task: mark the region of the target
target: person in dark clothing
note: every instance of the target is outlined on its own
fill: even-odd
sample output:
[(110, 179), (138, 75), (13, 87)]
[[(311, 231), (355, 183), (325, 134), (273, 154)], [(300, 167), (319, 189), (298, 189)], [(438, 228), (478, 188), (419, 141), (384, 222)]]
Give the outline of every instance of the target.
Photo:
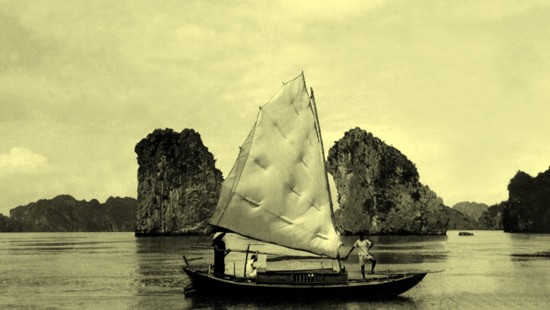
[(225, 266), (224, 257), (231, 251), (226, 249), (226, 246), (224, 240), (225, 232), (215, 235), (213, 240), (212, 245), (214, 249), (214, 276), (219, 278), (223, 278), (225, 271)]

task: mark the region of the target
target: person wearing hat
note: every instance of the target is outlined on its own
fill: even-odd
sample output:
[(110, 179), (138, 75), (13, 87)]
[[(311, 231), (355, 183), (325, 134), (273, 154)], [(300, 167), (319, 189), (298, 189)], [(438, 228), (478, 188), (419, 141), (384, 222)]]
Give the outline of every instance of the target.
[(216, 233), (213, 239), (212, 245), (214, 249), (214, 276), (219, 278), (223, 278), (225, 273), (225, 263), (224, 261), (225, 257), (231, 250), (227, 249), (224, 240), (225, 232), (220, 233)]

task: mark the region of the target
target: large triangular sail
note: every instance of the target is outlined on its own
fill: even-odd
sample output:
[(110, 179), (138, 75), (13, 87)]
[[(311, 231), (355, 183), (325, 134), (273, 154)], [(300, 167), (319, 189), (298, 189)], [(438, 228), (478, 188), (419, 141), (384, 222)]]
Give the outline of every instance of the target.
[(222, 192), (210, 224), (222, 227), (242, 235), (288, 247), (336, 258), (341, 243), (332, 220), (332, 208), (326, 175), (320, 130), (313, 100), (308, 94), (303, 74), (285, 84), (270, 101), (261, 107), (255, 124), (241, 147), (238, 157), (230, 173), (222, 184)]

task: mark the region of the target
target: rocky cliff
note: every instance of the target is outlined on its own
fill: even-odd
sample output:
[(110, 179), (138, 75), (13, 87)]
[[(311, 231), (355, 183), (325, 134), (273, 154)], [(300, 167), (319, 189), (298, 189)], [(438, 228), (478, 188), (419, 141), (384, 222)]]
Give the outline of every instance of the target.
[(442, 199), (427, 187), (419, 183), (419, 176), (415, 165), (397, 149), (387, 145), (371, 134), (357, 127), (345, 133), (344, 137), (335, 143), (329, 151), (327, 166), (329, 173), (333, 176), (338, 192), (338, 198), (340, 209), (336, 210), (335, 218), (338, 229), (343, 233), (354, 234), (361, 232), (366, 232), (370, 234), (446, 234), (448, 218)]
[(524, 172), (520, 171), (512, 178), (508, 186), (509, 196), (508, 202), (504, 205), (502, 219), (504, 232), (550, 232), (550, 168), (546, 171), (539, 174), (534, 178)]
[(200, 135), (192, 129), (185, 129), (180, 134), (170, 129), (162, 130), (158, 129), (136, 144), (135, 151), (138, 156), (138, 204), (136, 230), (136, 235), (164, 235), (195, 234), (208, 233), (207, 223), (215, 208), (219, 194), (220, 186), (223, 179), (222, 174), (215, 166), (215, 161), (214, 157), (203, 144)]
[(448, 216), (449, 220), (447, 224), (447, 230), (469, 230), (484, 229), (483, 225), (482, 225), (477, 221), (469, 216), (464, 214), (461, 212), (452, 208), (446, 207), (446, 212)]
[(51, 199), (45, 199), (34, 202), (24, 206), (20, 206), (10, 210), (10, 215), (7, 221), (7, 231), (28, 232), (72, 232), (119, 231), (133, 231), (135, 226), (136, 202), (135, 198), (110, 198), (103, 204), (94, 199), (90, 201), (79, 201), (69, 195), (61, 195)]
[(6, 216), (0, 213), (0, 232), (7, 232), (8, 230), (8, 224), (9, 218)]
[(491, 206), (485, 211), (484, 211), (479, 220), (480, 225), (485, 229), (498, 230), (503, 230), (502, 219), (503, 211), (508, 201), (504, 201), (502, 202)]
[(489, 207), (487, 204), (474, 202), (459, 202), (452, 207), (453, 209), (458, 211), (464, 214), (477, 221), (479, 221), (479, 220), (482, 215)]

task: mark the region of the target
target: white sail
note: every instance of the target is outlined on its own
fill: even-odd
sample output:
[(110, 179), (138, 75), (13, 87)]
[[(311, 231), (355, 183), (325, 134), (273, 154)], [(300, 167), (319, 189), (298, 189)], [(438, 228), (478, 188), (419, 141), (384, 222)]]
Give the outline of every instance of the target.
[(225, 228), (242, 235), (292, 248), (336, 258), (341, 242), (332, 222), (332, 209), (327, 181), (320, 133), (314, 103), (307, 93), (304, 78), (301, 74), (298, 78), (286, 83), (268, 103), (261, 107), (256, 122), (242, 146), (240, 153), (230, 173), (222, 185), (222, 192), (215, 212), (211, 220), (211, 224)]

